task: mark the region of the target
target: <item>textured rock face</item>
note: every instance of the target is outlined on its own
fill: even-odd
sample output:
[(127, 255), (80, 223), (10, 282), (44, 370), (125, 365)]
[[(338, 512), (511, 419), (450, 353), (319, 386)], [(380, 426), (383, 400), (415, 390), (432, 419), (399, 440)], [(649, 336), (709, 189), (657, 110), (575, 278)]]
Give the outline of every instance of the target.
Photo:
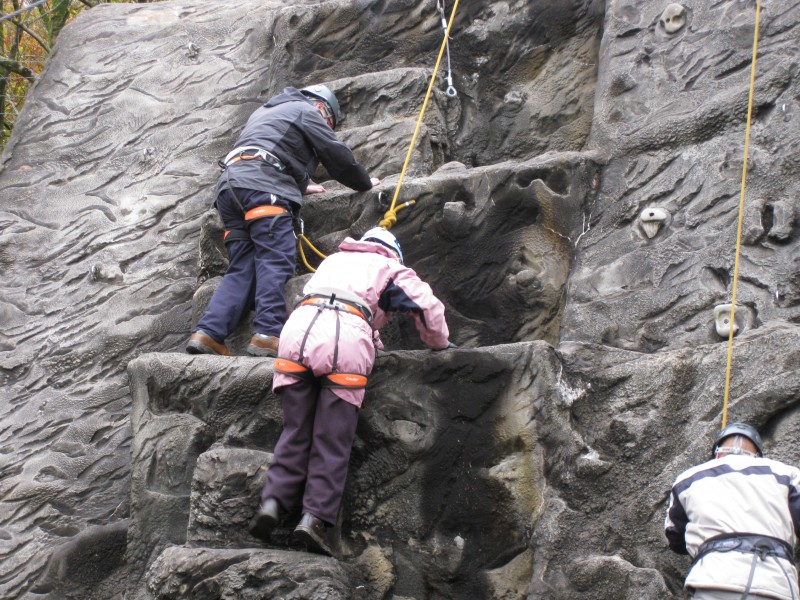
[[(242, 0), (234, 4), (176, 0), (144, 5), (101, 5), (65, 29), (0, 161), (0, 276), (0, 596), (10, 598), (208, 598), (503, 599), (677, 599), (688, 562), (667, 552), (661, 531), (667, 491), (675, 474), (707, 456), (709, 440), (720, 423), (726, 345), (716, 330), (714, 308), (730, 301), (754, 11), (753, 2), (701, 0), (690, 5), (629, 0), (461, 2), (450, 46), (456, 98), (447, 98), (440, 78), (420, 132), (400, 199), (417, 199), (394, 228), (412, 265), (444, 301), (458, 351), (434, 354), (421, 349), (412, 328), (398, 320), (382, 336), (392, 351), (380, 357), (361, 418), (340, 524), (341, 562), (287, 548), (288, 522), (268, 548), (245, 532), (280, 429), (280, 408), (270, 390), (272, 361), (177, 355), (225, 266), (218, 219), (209, 208), (218, 158), (227, 152), (251, 110), (285, 85), (324, 82), (337, 92), (346, 114), (339, 134), (393, 194), (443, 31), (433, 2), (336, 2)], [(769, 454), (791, 463), (800, 459), (798, 299), (798, 26), (800, 1), (792, 0), (763, 8), (739, 288), (730, 417), (760, 426)], [(310, 197), (302, 210), (309, 235), (325, 253), (375, 224), (382, 213), (374, 193), (356, 193), (327, 182), (328, 194)], [(251, 324), (243, 323), (230, 345), (241, 351)], [(302, 274), (288, 284), (290, 298), (303, 286)]]
[[(368, 391), (372, 400), (362, 411), (340, 523), (341, 559), (350, 566), (348, 594), (329, 597), (383, 598), (393, 589), (398, 596), (425, 597), (427, 589), (437, 589), (443, 597), (495, 597), (493, 591), (509, 571), (522, 571), (530, 580), (532, 558), (528, 550), (533, 524), (541, 509), (544, 481), (540, 451), (534, 446), (534, 414), (554, 384), (554, 353), (545, 343), (529, 343), (453, 353), (399, 352), (382, 356)], [(219, 570), (215, 564), (261, 560), (263, 544), (249, 535), (246, 526), (256, 510), (269, 461), (280, 430), (280, 402), (268, 391), (272, 361), (247, 358), (191, 357), (181, 354), (151, 354), (130, 363), (134, 435), (132, 521), (128, 550), (132, 562), (128, 597), (174, 598), (176, 585), (190, 595), (211, 585)], [(300, 578), (314, 579), (318, 566), (332, 562), (328, 558), (315, 561), (284, 551), (273, 560), (291, 567), (297, 560), (308, 561), (309, 568), (293, 566)], [(296, 516), (273, 536), (274, 547), (285, 549)], [(187, 545), (187, 549), (151, 562), (170, 544)], [(263, 583), (253, 580), (248, 593), (255, 593)], [(237, 560), (228, 560), (232, 548), (240, 549)], [(298, 597), (317, 598), (312, 592), (298, 591)], [(190, 583), (174, 572), (189, 572)], [(232, 591), (233, 583), (214, 583)], [(204, 553), (189, 550), (198, 546), (208, 548)]]
[[(747, 2), (693, 3), (682, 11), (687, 25), (670, 34), (658, 14), (667, 7), (649, 2), (609, 2), (596, 94), (595, 116), (590, 146), (609, 149), (609, 159), (592, 212), (591, 229), (582, 239), (570, 283), (562, 337), (648, 352), (664, 348), (710, 343), (720, 340), (713, 327), (713, 307), (730, 301), (753, 36), (754, 6)], [(751, 329), (773, 320), (798, 322), (797, 181), (798, 98), (797, 61), (792, 56), (799, 16), (794, 2), (785, 11), (764, 7), (748, 168), (747, 197), (737, 299)], [(669, 212), (670, 220), (653, 239), (644, 235), (639, 216), (654, 206)]]

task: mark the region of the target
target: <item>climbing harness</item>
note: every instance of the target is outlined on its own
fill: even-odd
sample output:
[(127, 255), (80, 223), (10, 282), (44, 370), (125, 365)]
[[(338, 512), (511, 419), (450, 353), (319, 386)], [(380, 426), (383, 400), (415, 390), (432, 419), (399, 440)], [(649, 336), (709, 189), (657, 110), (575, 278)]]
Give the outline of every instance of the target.
[[(280, 206), (268, 205), (261, 205), (249, 210), (244, 213), (245, 226), (249, 226), (253, 221), (264, 218), (272, 217), (268, 232), (269, 237), (273, 237), (273, 229), (275, 224), (279, 218), (292, 217), (292, 213), (288, 210)], [(250, 236), (248, 231), (244, 229), (234, 228), (235, 229), (226, 230), (223, 238), (226, 243), (235, 240), (249, 240)]]
[(753, 557), (747, 583), (741, 598), (747, 598), (753, 583), (755, 571), (759, 561), (765, 561), (769, 558), (773, 558), (785, 577), (792, 593), (792, 598), (795, 598), (793, 585), (789, 576), (779, 559), (783, 559), (789, 562), (792, 566), (796, 566), (793, 549), (783, 540), (769, 536), (750, 534), (722, 534), (706, 540), (699, 548), (693, 561), (692, 566), (708, 554), (714, 552), (729, 552), (734, 551), (744, 553), (752, 553)]
[(408, 150), (405, 159), (389, 210), (386, 211), (384, 218), (380, 221), (379, 226), (389, 230), (397, 221), (397, 211), (403, 208), (411, 206), (416, 203), (414, 199), (397, 206), (397, 202), (403, 182), (410, 160), (421, 126), (422, 122), (432, 91), (445, 49), (447, 48), (447, 44), (460, 0), (455, 0), (447, 26), (444, 37), (433, 71), (431, 78)]
[[(359, 317), (371, 324), (372, 315), (368, 308), (362, 304), (354, 301), (337, 298), (336, 292), (329, 295), (317, 294), (308, 294), (298, 303), (297, 307), (306, 306), (315, 306), (317, 310), (304, 335), (299, 352), (299, 358), (295, 360), (279, 357), (275, 360), (274, 371), (309, 382), (318, 382), (322, 388), (331, 388), (362, 389), (366, 387), (368, 382), (368, 376), (363, 374), (338, 372), (338, 349), (340, 334), (340, 315), (342, 311)], [(316, 377), (308, 366), (303, 364), (305, 346), (311, 330), (319, 317), (324, 310), (334, 310), (336, 317), (336, 327), (334, 353), (332, 362), (331, 373)]]
[(266, 150), (255, 146), (238, 147), (229, 152), (223, 160), (219, 161), (220, 166), (224, 169), (231, 164), (244, 160), (258, 160), (274, 168), (280, 172), (284, 172), (287, 168), (278, 157)]
[(368, 308), (362, 304), (336, 298), (334, 293), (330, 297), (313, 294), (305, 297), (299, 302), (298, 306), (321, 306), (321, 307), (349, 313), (364, 319), (369, 324), (371, 324), (372, 316)]
[(441, 22), (445, 38), (447, 61), (447, 75), (446, 79), (448, 86), (446, 90), (446, 95), (451, 98), (455, 98), (457, 96), (457, 92), (453, 84), (449, 45), (449, 36), (445, 10), (445, 0), (437, 0), (437, 8), (441, 17)]
[(736, 300), (740, 255), (742, 234), (748, 158), (752, 116), (759, 31), (761, 4), (761, 0), (757, 0), (756, 9), (750, 80), (743, 163), (736, 243), (732, 289), (730, 327), (728, 341), (722, 419), (722, 428), (726, 427), (729, 398), (733, 345)]

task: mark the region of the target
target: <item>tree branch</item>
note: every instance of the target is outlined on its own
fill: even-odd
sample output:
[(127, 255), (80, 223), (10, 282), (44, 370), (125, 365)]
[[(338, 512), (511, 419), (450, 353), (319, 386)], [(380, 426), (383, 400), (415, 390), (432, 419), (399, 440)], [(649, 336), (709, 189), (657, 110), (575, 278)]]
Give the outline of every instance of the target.
[(13, 72), (18, 74), (23, 77), (31, 83), (35, 81), (35, 74), (28, 68), (16, 61), (0, 56), (0, 68), (8, 72)]
[(11, 23), (26, 33), (30, 36), (44, 49), (46, 53), (50, 54), (50, 48), (46, 42), (39, 36), (33, 31), (22, 23), (14, 20), (12, 20)]

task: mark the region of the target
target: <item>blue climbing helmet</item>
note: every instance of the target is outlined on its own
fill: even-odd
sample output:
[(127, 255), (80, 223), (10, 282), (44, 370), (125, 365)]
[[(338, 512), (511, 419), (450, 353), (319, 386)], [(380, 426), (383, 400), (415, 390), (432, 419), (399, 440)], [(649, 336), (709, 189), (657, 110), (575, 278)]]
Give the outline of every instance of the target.
[(747, 424), (741, 423), (733, 423), (720, 431), (716, 438), (712, 448), (712, 459), (715, 455), (720, 444), (726, 439), (733, 436), (741, 436), (746, 438), (752, 442), (757, 449), (757, 456), (763, 456), (763, 445), (762, 440), (757, 430), (753, 427)]
[(363, 234), (360, 241), (369, 241), (378, 243), (388, 248), (396, 253), (401, 264), (404, 262), (403, 254), (399, 243), (395, 236), (383, 227), (374, 227)]
[(333, 118), (333, 127), (335, 128), (340, 120), (340, 106), (337, 98), (333, 92), (326, 86), (321, 84), (310, 85), (299, 90), (303, 95), (323, 101), (330, 109), (331, 114)]

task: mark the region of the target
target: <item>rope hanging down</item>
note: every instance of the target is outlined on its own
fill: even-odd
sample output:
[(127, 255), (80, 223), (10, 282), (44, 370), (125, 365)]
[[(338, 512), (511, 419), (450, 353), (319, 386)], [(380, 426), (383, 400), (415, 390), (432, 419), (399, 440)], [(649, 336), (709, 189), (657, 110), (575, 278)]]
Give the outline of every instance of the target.
[(459, 0), (455, 0), (448, 24), (427, 91), (423, 103), (409, 147), (394, 194), (391, 205), (378, 225), (386, 229), (390, 229), (397, 221), (397, 211), (403, 208), (413, 205), (416, 201), (410, 200), (397, 207), (397, 202), (405, 175), (421, 126), (422, 121), (428, 104), (444, 52), (448, 45), (448, 41), (453, 22), (458, 8)]
[(726, 426), (729, 399), (735, 316), (736, 299), (740, 256), (747, 171), (755, 81), (761, 5), (761, 0), (757, 0), (756, 7), (755, 23), (748, 104), (741, 185), (734, 267), (732, 290), (730, 328), (728, 341), (722, 419), (722, 429)]

